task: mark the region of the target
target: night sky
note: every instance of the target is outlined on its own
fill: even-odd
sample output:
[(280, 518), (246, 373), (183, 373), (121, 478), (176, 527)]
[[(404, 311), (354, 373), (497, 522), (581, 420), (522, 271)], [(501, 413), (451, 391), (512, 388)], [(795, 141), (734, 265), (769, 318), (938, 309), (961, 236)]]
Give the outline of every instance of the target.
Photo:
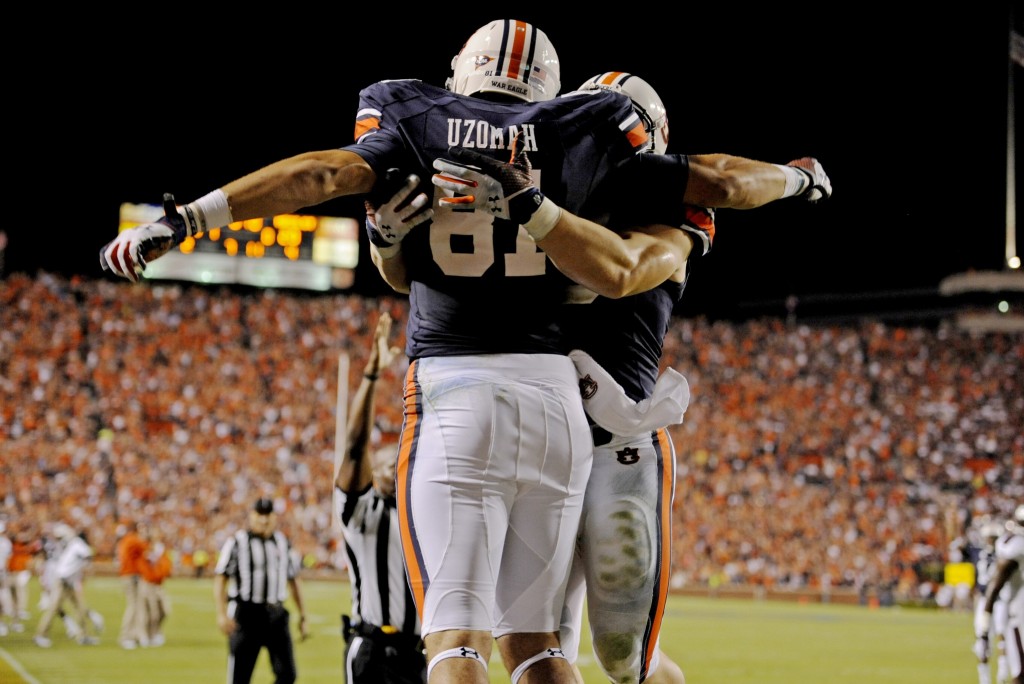
[[(508, 15), (532, 22), (547, 33), (560, 55), (564, 93), (596, 73), (611, 70), (635, 72), (656, 87), (669, 109), (671, 152), (736, 154), (781, 164), (804, 155), (820, 158), (835, 187), (832, 201), (814, 206), (791, 199), (751, 211), (721, 210), (713, 253), (695, 263), (681, 313), (711, 313), (772, 308), (792, 294), (808, 300), (936, 288), (944, 276), (970, 269), (1003, 269), (1005, 234), (1009, 5), (1004, 2), (953, 5), (954, 11), (927, 6), (918, 15), (891, 2), (749, 10), (735, 2), (704, 10), (680, 3), (666, 18), (647, 11), (559, 18), (525, 8)], [(29, 150), (25, 164), (17, 164), (10, 205), (6, 272), (41, 269), (101, 277), (96, 254), (115, 234), (120, 202), (158, 203), (164, 191), (186, 202), (283, 156), (350, 143), (359, 88), (384, 78), (417, 78), (443, 85), (453, 55), (476, 28), (501, 14), (459, 12), (459, 5), (418, 16), (382, 5), (361, 14), (295, 15), (281, 9), (242, 19), (124, 17), (104, 28), (77, 31), (74, 17), (64, 17), (67, 27), (38, 36), (31, 57), (51, 66), (14, 70), (13, 125), (8, 128), (10, 150)], [(350, 198), (321, 205), (311, 213), (359, 216), (362, 204)], [(381, 284), (372, 266), (357, 273), (357, 290), (380, 291)], [(1020, 101), (1024, 69), (1013, 67)]]

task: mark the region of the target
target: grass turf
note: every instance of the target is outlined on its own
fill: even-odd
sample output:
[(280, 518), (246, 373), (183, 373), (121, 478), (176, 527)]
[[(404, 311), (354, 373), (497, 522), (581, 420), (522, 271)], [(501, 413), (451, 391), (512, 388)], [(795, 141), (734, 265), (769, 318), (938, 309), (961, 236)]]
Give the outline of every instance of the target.
[[(960, 684), (977, 680), (971, 618), (967, 613), (933, 610), (788, 603), (727, 599), (672, 597), (662, 632), (662, 648), (683, 667), (688, 684), (751, 682), (762, 684)], [(40, 649), (32, 641), (38, 610), (22, 632), (0, 637), (0, 684), (165, 684), (223, 682), (227, 658), (226, 641), (216, 627), (211, 579), (173, 578), (166, 583), (172, 610), (165, 627), (166, 646), (125, 651), (117, 644), (123, 601), (117, 578), (91, 577), (85, 589), (91, 606), (103, 614), (107, 625), (99, 646), (81, 646), (66, 637), (59, 619), (51, 627), (52, 649)], [(348, 582), (320, 580), (302, 583), (312, 638), (295, 646), (300, 683), (307, 684), (338, 684), (343, 678), (340, 614), (350, 606)], [(594, 663), (585, 629), (580, 665), (587, 683), (607, 682)], [(270, 684), (272, 677), (265, 652), (258, 662), (252, 684)], [(495, 653), (489, 673), (494, 684), (510, 681)], [(36, 605), (38, 585), (33, 581), (32, 608)]]

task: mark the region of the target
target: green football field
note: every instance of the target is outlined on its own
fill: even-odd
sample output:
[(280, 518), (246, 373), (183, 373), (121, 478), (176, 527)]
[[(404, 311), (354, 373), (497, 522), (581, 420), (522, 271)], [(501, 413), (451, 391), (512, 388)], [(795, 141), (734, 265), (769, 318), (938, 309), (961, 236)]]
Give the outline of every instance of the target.
[[(961, 684), (977, 681), (971, 617), (966, 613), (923, 609), (883, 608), (683, 597), (672, 597), (661, 638), (664, 649), (683, 667), (689, 684), (756, 682), (760, 684)], [(172, 603), (164, 647), (124, 651), (116, 643), (123, 601), (116, 578), (90, 577), (86, 591), (92, 606), (105, 615), (106, 628), (99, 646), (81, 646), (66, 637), (58, 620), (51, 626), (52, 649), (40, 649), (31, 642), (36, 614), (24, 632), (0, 637), (0, 684), (191, 684), (224, 682), (227, 656), (225, 639), (216, 628), (211, 579), (172, 579), (166, 584)], [(348, 583), (339, 581), (305, 581), (303, 586), (312, 638), (295, 646), (300, 682), (307, 684), (340, 684), (343, 680), (340, 615), (349, 603)], [(587, 682), (604, 683), (585, 642), (580, 664)], [(265, 653), (258, 663), (252, 684), (270, 684), (272, 678)], [(491, 682), (510, 681), (496, 655), (491, 664)]]

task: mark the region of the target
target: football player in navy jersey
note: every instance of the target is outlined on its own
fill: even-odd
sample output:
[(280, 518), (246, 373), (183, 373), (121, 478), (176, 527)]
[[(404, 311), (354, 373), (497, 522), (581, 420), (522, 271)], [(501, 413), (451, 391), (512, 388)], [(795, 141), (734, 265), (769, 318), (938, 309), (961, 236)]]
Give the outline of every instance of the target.
[[(538, 243), (570, 277), (600, 294), (592, 303), (567, 305), (564, 323), (569, 353), (577, 364), (595, 441), (594, 463), (585, 498), (583, 519), (567, 595), (561, 633), (563, 652), (575, 663), (585, 596), (595, 655), (610, 681), (684, 684), (682, 669), (659, 649), (660, 627), (667, 597), (671, 555), (671, 514), (675, 488), (675, 451), (664, 426), (681, 422), (690, 395), (685, 379), (670, 368), (658, 378), (664, 339), (688, 278), (687, 262), (691, 254), (702, 255), (710, 251), (715, 231), (713, 210), (688, 205), (679, 225), (642, 225), (659, 217), (653, 212), (641, 215), (634, 198), (639, 194), (619, 186), (613, 175), (607, 192), (598, 192), (586, 211), (623, 235), (617, 245), (598, 230), (587, 236), (571, 230), (555, 230)], [(689, 156), (692, 184), (683, 196), (717, 207), (752, 208), (791, 195), (817, 201), (831, 194), (831, 183), (815, 159), (799, 159), (785, 167), (724, 155)], [(505, 164), (455, 151), (464, 164), (438, 161), (434, 184), (446, 189), (501, 183), (503, 193), (513, 195), (531, 184), (528, 160)], [(648, 132), (650, 153), (665, 154), (668, 140), (668, 118), (662, 100), (645, 80), (624, 72), (606, 72), (586, 81), (580, 90), (611, 90), (629, 95)], [(733, 184), (746, 190), (725, 194), (704, 178), (728, 168)]]
[(535, 174), (551, 198), (531, 206), (540, 191), (491, 199), (503, 212), (451, 211), (431, 221), (442, 200), (456, 204), (470, 199), (434, 190), (430, 208), (416, 194), (410, 206), (420, 213), (380, 224), (371, 236), (381, 259), (402, 253), (411, 288), (406, 351), (410, 359), (405, 398), (406, 416), (397, 464), (397, 494), (406, 565), (422, 623), (430, 681), (488, 682), (487, 666), (495, 636), (513, 681), (572, 682), (574, 672), (558, 647), (560, 612), (593, 453), (592, 438), (579, 394), (575, 366), (565, 354), (559, 327), (560, 306), (572, 296), (572, 283), (549, 262), (535, 244), (559, 221), (562, 207), (576, 212), (612, 171), (629, 163), (647, 143), (647, 134), (627, 97), (607, 91), (555, 99), (560, 87), (558, 55), (543, 31), (521, 21), (491, 21), (472, 35), (453, 62), (454, 73), (447, 90), (415, 81), (383, 81), (361, 92), (358, 142), (343, 148), (305, 153), (273, 163), (181, 207), (165, 194), (165, 218), (124, 231), (100, 250), (101, 265), (118, 275), (137, 282), (147, 264), (191, 236), (235, 221), (293, 212), (343, 195), (368, 194), (391, 167), (426, 179), (433, 161), (454, 146), (507, 157), (514, 142), (533, 156)]

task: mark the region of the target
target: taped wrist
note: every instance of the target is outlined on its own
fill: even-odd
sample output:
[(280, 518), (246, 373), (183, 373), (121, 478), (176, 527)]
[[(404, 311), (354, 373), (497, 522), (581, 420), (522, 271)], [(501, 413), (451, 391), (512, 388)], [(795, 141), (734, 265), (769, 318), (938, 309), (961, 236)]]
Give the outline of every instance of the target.
[[(383, 254), (386, 249), (393, 247), (398, 248), (399, 243), (397, 243), (387, 240), (379, 230), (374, 222), (368, 214), (365, 223), (365, 228), (371, 244), (377, 247), (379, 251)], [(397, 249), (394, 251), (397, 253)]]
[(561, 217), (562, 209), (552, 201), (545, 197), (538, 190), (537, 194), (541, 199), (540, 204), (529, 219), (521, 225), (535, 242), (544, 239), (556, 225)]
[(191, 237), (199, 233), (203, 233), (215, 228), (227, 226), (232, 222), (231, 212), (227, 196), (221, 189), (217, 189), (192, 202), (177, 208), (178, 212), (185, 221), (186, 237)]
[(786, 176), (786, 184), (781, 198), (793, 197), (801, 195), (811, 187), (812, 181), (811, 175), (807, 172), (792, 166), (775, 164), (776, 168), (780, 169)]

